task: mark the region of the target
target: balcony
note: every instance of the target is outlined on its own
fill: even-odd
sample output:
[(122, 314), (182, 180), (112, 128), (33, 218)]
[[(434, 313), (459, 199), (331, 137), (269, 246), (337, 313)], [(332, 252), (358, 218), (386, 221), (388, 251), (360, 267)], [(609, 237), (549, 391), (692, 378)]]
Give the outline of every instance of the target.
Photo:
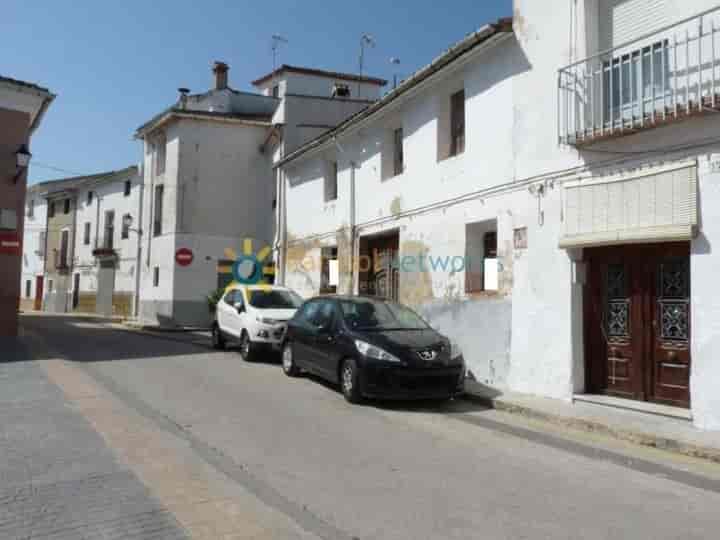
[(601, 141), (608, 140), (679, 121), (685, 118), (720, 112), (720, 51), (717, 36), (720, 26), (717, 22), (720, 6), (709, 10), (629, 42), (574, 63), (559, 70), (558, 85), (558, 130), (560, 143), (580, 147)]

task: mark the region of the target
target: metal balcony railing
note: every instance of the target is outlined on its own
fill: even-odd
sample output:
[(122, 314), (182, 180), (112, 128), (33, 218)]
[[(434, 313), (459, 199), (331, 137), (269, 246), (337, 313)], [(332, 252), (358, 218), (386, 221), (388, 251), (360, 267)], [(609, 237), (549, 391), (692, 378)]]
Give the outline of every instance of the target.
[(569, 65), (559, 70), (558, 83), (558, 130), (560, 143), (579, 146), (665, 124), (690, 116), (720, 110), (720, 46), (717, 35), (720, 30), (720, 6), (711, 9), (621, 45)]

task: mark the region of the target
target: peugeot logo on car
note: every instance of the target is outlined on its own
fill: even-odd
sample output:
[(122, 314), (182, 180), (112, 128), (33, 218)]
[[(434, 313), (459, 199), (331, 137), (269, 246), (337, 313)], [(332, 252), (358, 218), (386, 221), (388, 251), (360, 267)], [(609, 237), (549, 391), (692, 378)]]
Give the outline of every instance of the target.
[(432, 361), (436, 358), (437, 354), (437, 352), (432, 350), (426, 350), (422, 351), (419, 351), (418, 354), (422, 360), (427, 361)]

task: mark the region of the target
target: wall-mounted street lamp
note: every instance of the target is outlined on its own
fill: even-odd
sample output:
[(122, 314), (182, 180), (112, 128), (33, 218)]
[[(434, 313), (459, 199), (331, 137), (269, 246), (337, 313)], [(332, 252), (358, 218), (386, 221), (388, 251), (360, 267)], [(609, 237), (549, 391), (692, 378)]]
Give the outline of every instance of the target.
[(13, 182), (17, 183), (24, 171), (28, 168), (32, 155), (27, 148), (27, 146), (22, 144), (16, 153), (16, 164), (17, 172), (14, 178)]
[(132, 215), (127, 215), (123, 216), (122, 222), (123, 226), (124, 227), (129, 231), (136, 232), (140, 237), (143, 234), (142, 230), (138, 229), (133, 229), (132, 226), (134, 221)]

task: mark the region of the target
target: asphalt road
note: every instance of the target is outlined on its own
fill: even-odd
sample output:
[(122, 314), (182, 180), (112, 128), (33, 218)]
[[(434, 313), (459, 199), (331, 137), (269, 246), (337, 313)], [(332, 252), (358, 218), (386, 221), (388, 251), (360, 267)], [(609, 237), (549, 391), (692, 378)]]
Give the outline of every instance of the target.
[[(91, 320), (27, 315), (22, 322), (25, 335), (43, 342), (42, 353), (32, 352), (39, 365), (58, 357), (70, 361), (49, 370), (51, 380), (66, 392), (69, 407), (82, 413), (116, 455), (141, 479), (153, 501), (181, 523), (192, 522), (168, 494), (167, 477), (193, 469), (193, 479), (218, 489), (244, 509), (247, 523), (256, 519), (269, 538), (406, 539), (666, 539), (716, 539), (720, 533), (720, 474), (716, 467), (595, 439), (572, 439), (526, 426), (507, 416), (463, 401), (446, 405), (369, 403), (358, 407), (347, 404), (337, 390), (311, 378), (287, 379), (274, 359), (251, 364), (244, 363), (236, 351), (216, 352), (177, 336), (159, 337), (115, 329)], [(146, 438), (163, 442), (164, 475), (153, 476), (137, 450), (138, 440), (124, 446), (121, 429), (109, 430), (124, 423), (141, 425)], [(92, 399), (113, 401), (112, 421), (99, 416), (100, 407), (82, 400), (83, 393), (68, 387), (84, 377), (98, 388)], [(243, 538), (261, 538), (248, 532)], [(6, 376), (0, 384), (13, 384)]]

